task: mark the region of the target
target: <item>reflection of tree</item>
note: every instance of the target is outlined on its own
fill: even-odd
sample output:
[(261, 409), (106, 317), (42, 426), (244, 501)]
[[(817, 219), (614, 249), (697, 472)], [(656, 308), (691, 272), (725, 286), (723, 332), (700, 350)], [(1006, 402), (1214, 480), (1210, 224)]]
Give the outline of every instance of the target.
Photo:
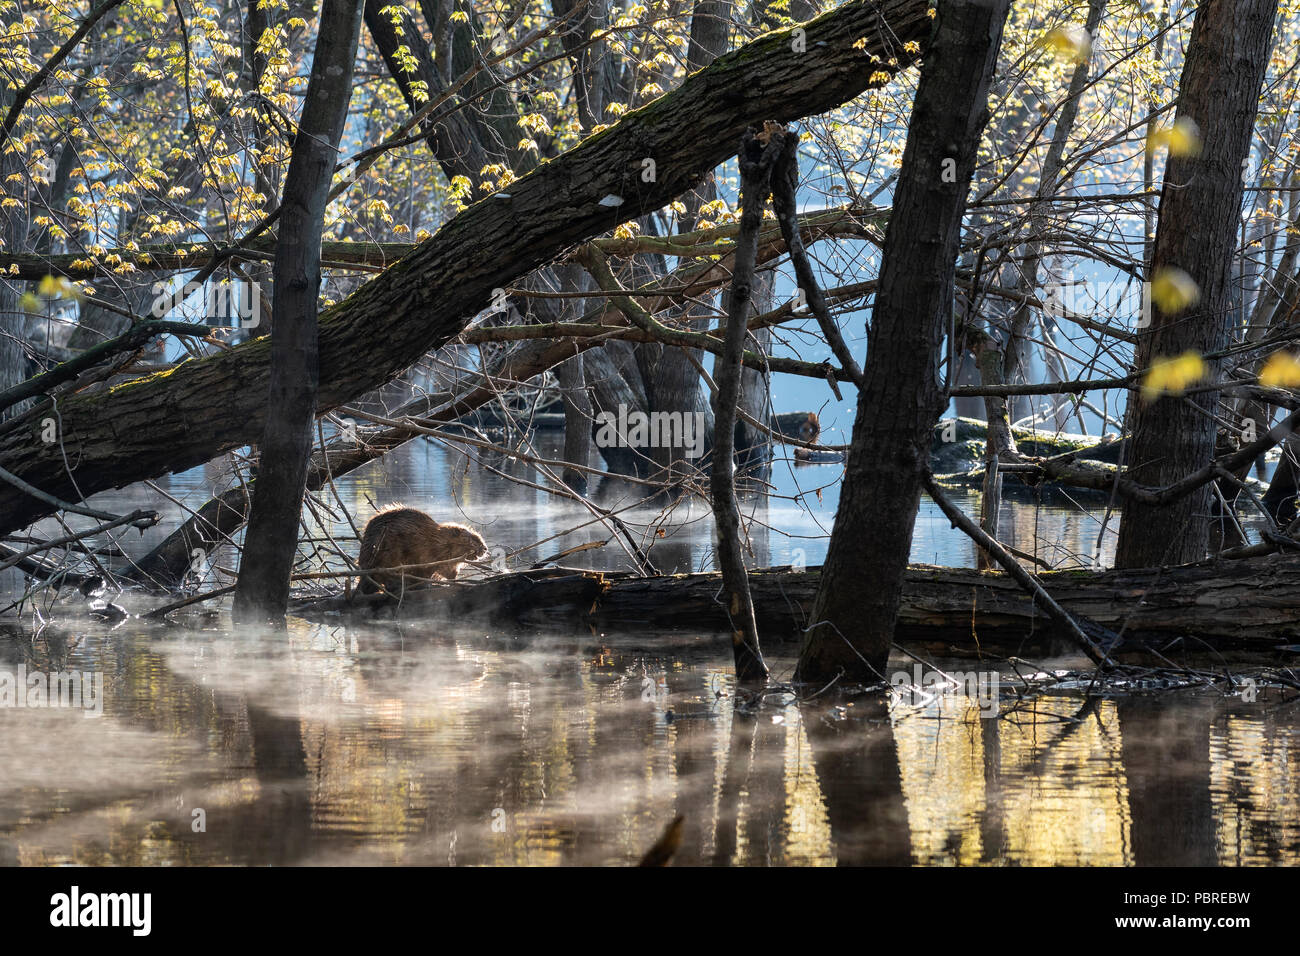
[(1122, 742), (1122, 760), (1128, 787), (1132, 862), (1140, 866), (1205, 866), (1219, 863), (1210, 792), (1210, 727), (1214, 709), (1203, 701), (1182, 702), (1160, 697), (1122, 699), (1117, 704)]
[[(676, 783), (676, 809), (683, 817), (681, 844), (674, 861), (680, 865), (700, 865), (708, 840), (709, 814), (703, 811), (712, 803), (718, 766), (715, 746), (719, 733), (718, 720), (701, 717), (674, 721), (670, 737)], [(670, 691), (669, 699), (676, 709), (683, 706), (678, 702), (697, 691), (700, 683), (699, 675), (691, 672), (679, 673), (670, 669), (666, 675)], [(713, 707), (713, 702), (707, 700), (700, 708), (701, 715)]]
[(783, 722), (775, 722), (767, 712), (760, 712), (753, 720), (754, 726), (750, 736), (752, 750), (748, 757), (747, 777), (744, 786), (747, 799), (744, 811), (744, 854), (741, 861), (746, 865), (768, 866), (783, 863), (787, 840), (786, 823), (786, 798), (784, 757), (787, 729)]
[(1213, 798), (1222, 865), (1241, 865), (1284, 862), (1293, 863), (1300, 852), (1300, 748), (1296, 747), (1297, 733), (1286, 711), (1260, 707), (1259, 702), (1225, 701), (1228, 713), (1216, 723), (1211, 744), (1211, 793)]
[(980, 719), (979, 726), (981, 735), (984, 781), (984, 805), (979, 814), (980, 840), (982, 851), (981, 862), (988, 863), (1000, 862), (1007, 848), (1007, 836), (1005, 820), (1004, 794), (1001, 769), (1002, 755), (999, 721), (995, 719)]
[(226, 819), (217, 821), (238, 831), (238, 839), (255, 854), (266, 854), (256, 863), (282, 865), (299, 861), (307, 854), (313, 819), (307, 769), (299, 718), (278, 716), (263, 708), (250, 705), (247, 709), (248, 728), (252, 742), (253, 769), (262, 790), (262, 797), (248, 814), (223, 810)]
[(816, 704), (799, 705), (827, 811), (838, 865), (911, 865), (912, 859), (911, 841), (895, 740), (888, 719), (888, 704), (880, 697), (866, 697), (856, 700), (854, 720), (836, 719)]
[[(421, 630), (359, 629), (339, 637), (313, 632), (285, 662), (209, 649), (190, 667), (186, 650), (166, 654), (122, 627), (114, 641), (67, 641), (68, 660), (51, 630), (37, 638), (38, 661), (50, 652), (73, 668), (101, 667), (111, 680), (105, 718), (90, 728), (137, 739), (145, 775), (117, 777), (111, 788), (42, 789), (49, 815), (17, 802), (25, 822), (18, 829), (0, 821), (0, 862), (287, 864), (334, 860), (427, 864), (628, 864), (636, 861), (680, 812), (687, 832), (673, 865), (838, 863), (1254, 863), (1295, 859), (1295, 738), (1284, 711), (1275, 724), (1245, 703), (1226, 721), (1215, 703), (1159, 698), (1087, 703), (1072, 695), (1029, 700), (1000, 720), (975, 720), (968, 703), (953, 695), (959, 719), (906, 718), (891, 730), (884, 702), (856, 698), (845, 720), (815, 704), (760, 708), (757, 714), (732, 716), (730, 698), (715, 699), (715, 680), (728, 684), (726, 657), (681, 655), (608, 636), (503, 642), (478, 635), (436, 638)], [(25, 646), (0, 638), (0, 666), (17, 667)], [(190, 811), (207, 810), (207, 833), (192, 833)], [(490, 828), (499, 808), (505, 828)]]
[(754, 753), (753, 743), (756, 735), (757, 722), (753, 716), (733, 712), (726, 767), (719, 798), (713, 864), (723, 866), (731, 864), (734, 859), (738, 841), (738, 830), (740, 814), (740, 794), (748, 777)]

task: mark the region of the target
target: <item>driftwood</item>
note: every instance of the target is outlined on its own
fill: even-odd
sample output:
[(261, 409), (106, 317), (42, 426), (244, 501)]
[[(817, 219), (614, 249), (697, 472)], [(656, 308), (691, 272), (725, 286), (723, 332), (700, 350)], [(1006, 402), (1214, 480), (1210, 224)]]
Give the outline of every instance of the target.
[[(1150, 647), (1162, 652), (1293, 649), (1300, 633), (1300, 556), (1275, 556), (1159, 569), (1048, 572), (1037, 576), (1042, 585), (1071, 616), (1083, 616), (1122, 634), (1120, 653)], [(678, 632), (689, 640), (727, 631), (727, 617), (718, 601), (722, 581), (718, 573), (650, 577), (569, 569), (545, 569), (440, 585), (407, 593), (402, 603), (332, 598), (299, 603), (291, 612), (315, 620), (376, 616), (430, 619), (553, 632)], [(1034, 656), (1069, 652), (1071, 646), (1058, 626), (1039, 610), (1019, 585), (1004, 573), (915, 564), (906, 572), (896, 640), (942, 652)], [(757, 569), (749, 574), (759, 629), (765, 644), (800, 641), (819, 579), (819, 568)]]

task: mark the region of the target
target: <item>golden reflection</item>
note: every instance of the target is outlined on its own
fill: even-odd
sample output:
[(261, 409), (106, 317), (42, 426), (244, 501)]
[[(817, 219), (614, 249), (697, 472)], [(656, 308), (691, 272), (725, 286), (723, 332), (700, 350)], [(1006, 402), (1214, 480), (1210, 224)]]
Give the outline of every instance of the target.
[(1210, 740), (1210, 790), (1221, 864), (1230, 865), (1264, 865), (1282, 858), (1294, 862), (1300, 849), (1300, 738), (1294, 728), (1270, 716), (1232, 714), (1213, 725)]
[(1133, 862), (1127, 856), (1127, 795), (1115, 706), (1109, 701), (1102, 701), (1093, 712), (1081, 717), (1079, 700), (1047, 696), (1039, 700), (1016, 721), (1000, 721), (1001, 773), (1004, 783), (1003, 812), (1007, 834), (1006, 862), (1022, 865), (1123, 865)]
[[(636, 862), (678, 813), (686, 818), (676, 864), (1128, 865), (1180, 861), (1256, 864), (1300, 862), (1300, 750), (1288, 711), (1213, 697), (1098, 700), (1053, 695), (1004, 706), (1001, 718), (981, 718), (979, 700), (949, 693), (922, 707), (867, 694), (852, 701), (799, 704), (774, 696), (753, 712), (736, 712), (728, 660), (705, 653), (666, 658), (577, 636), (529, 642), (475, 634), (422, 633), (419, 628), (330, 628), (296, 622), (286, 634), (189, 635), (158, 642), (151, 633), (71, 643), (54, 664), (106, 672), (104, 716), (93, 720), (65, 710), (0, 710), (0, 861), (31, 864), (394, 863), (472, 865), (626, 865)], [(0, 666), (45, 662), (48, 648), (20, 652), (7, 643)]]
[(978, 817), (984, 806), (983, 770), (979, 712), (965, 696), (941, 695), (928, 707), (913, 709), (901, 703), (894, 707), (911, 711), (897, 723), (894, 730), (915, 862), (927, 865), (944, 864), (971, 865), (980, 862), (981, 850)]
[(796, 707), (788, 707), (786, 713), (785, 780), (786, 820), (789, 836), (783, 862), (790, 865), (834, 865), (831, 829), (812, 757), (811, 746), (803, 725), (802, 716)]

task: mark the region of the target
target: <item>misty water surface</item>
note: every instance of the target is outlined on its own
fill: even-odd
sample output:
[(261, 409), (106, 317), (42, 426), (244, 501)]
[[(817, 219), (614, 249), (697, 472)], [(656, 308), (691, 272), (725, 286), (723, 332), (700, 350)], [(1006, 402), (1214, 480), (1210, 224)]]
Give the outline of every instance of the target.
[[(1300, 861), (1300, 729), (1294, 704), (1267, 692), (1254, 702), (1199, 691), (1085, 700), (1077, 690), (1016, 701), (1011, 670), (1000, 667), (1002, 719), (982, 719), (977, 700), (953, 693), (928, 702), (874, 695), (803, 705), (782, 692), (737, 711), (728, 648), (705, 635), (593, 634), (584, 628), (545, 637), (417, 624), (320, 625), (293, 619), (286, 634), (234, 628), (221, 613), (183, 613), (171, 627), (131, 619), (116, 628), (71, 616), (80, 598), (67, 598), (0, 632), (0, 671), (103, 673), (102, 716), (71, 708), (0, 708), (0, 862), (31, 864), (627, 864), (635, 862), (677, 814), (685, 816), (682, 864), (1050, 864), (1255, 863)], [(434, 446), (416, 444), (338, 483), (338, 496), (362, 523), (377, 505), (399, 500), (477, 526), (519, 566), (606, 534), (599, 524), (556, 538), (583, 519), (582, 507), (509, 482)], [(794, 469), (778, 463), (766, 506), (749, 505), (756, 563), (820, 562), (834, 511), (836, 465)], [(1017, 547), (1055, 561), (1093, 549), (1104, 507), (1092, 513), (1022, 503), (1007, 505), (1003, 531)], [(665, 514), (653, 503), (623, 513), (664, 571), (709, 568), (709, 520), (702, 502)], [(926, 501), (918, 519), (913, 560), (970, 565), (972, 548)], [(180, 509), (139, 490), (95, 497), (95, 506), (121, 511), (146, 503), (167, 513), (160, 530), (122, 535), (121, 546), (139, 555), (175, 524)], [(224, 485), (213, 467), (170, 478), (159, 486), (192, 508)], [(321, 530), (354, 554), (351, 526), (329, 494)], [(611, 546), (566, 560), (566, 564), (622, 568), (627, 558)], [(789, 645), (769, 651), (775, 677), (785, 680), (794, 669)], [(621, 483), (595, 493), (607, 508), (640, 494)], [(201, 587), (223, 584), (232, 556), (218, 553)], [(127, 594), (113, 599), (135, 612), (159, 600)], [(996, 668), (968, 662), (940, 662), (950, 669)]]

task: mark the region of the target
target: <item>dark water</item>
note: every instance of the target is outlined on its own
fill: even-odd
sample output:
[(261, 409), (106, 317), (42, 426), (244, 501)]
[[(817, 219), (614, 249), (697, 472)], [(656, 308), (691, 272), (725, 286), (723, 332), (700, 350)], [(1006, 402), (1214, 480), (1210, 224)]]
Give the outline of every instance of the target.
[[(222, 614), (192, 614), (172, 628), (132, 619), (114, 629), (72, 615), (77, 601), (38, 595), (0, 636), (0, 674), (101, 674), (100, 715), (87, 718), (84, 707), (0, 707), (0, 862), (30, 864), (628, 864), (636, 861), (677, 813), (686, 819), (679, 864), (1253, 864), (1300, 861), (1300, 725), (1295, 704), (1273, 692), (1252, 700), (1193, 690), (1085, 700), (1080, 690), (1018, 697), (1013, 675), (1003, 667), (999, 703), (957, 692), (930, 701), (870, 694), (828, 705), (800, 704), (782, 692), (737, 709), (728, 651), (703, 636), (564, 635), (545, 639), (421, 625), (324, 626), (293, 619), (286, 635), (232, 628)], [(600, 525), (554, 537), (586, 517), (580, 507), (484, 474), (436, 448), (413, 446), (385, 464), (340, 483), (339, 495), (363, 522), (371, 506), (398, 499), (477, 524), (520, 565), (606, 533)], [(758, 563), (820, 562), (833, 513), (835, 468), (778, 469), (775, 495), (757, 513), (752, 535)], [(624, 513), (662, 567), (707, 567), (710, 525), (698, 502), (666, 514), (651, 503)], [(1007, 508), (1013, 544), (1048, 557), (1091, 552), (1102, 515), (1016, 504)], [(968, 565), (971, 547), (925, 506), (919, 519), (914, 559)], [(194, 507), (210, 492), (213, 475), (199, 470), (161, 486)], [(610, 546), (566, 563), (617, 567), (627, 560)], [(99, 495), (95, 504), (121, 510), (154, 497)], [(349, 525), (340, 514), (322, 523), (346, 550)], [(130, 532), (121, 545), (137, 554), (158, 536)], [(637, 497), (625, 488), (607, 491), (606, 506)], [(203, 587), (224, 584), (220, 554)], [(774, 674), (788, 679), (793, 660), (775, 656)], [(141, 595), (116, 598), (134, 612), (149, 605)], [(994, 664), (938, 662), (949, 668), (994, 670)]]

